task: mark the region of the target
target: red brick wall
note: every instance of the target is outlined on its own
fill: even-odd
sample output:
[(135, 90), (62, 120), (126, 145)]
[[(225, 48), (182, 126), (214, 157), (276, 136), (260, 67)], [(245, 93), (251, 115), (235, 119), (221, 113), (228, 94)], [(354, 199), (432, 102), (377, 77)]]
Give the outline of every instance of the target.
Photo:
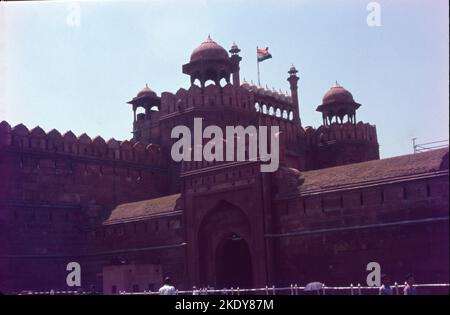
[[(280, 234), (302, 231), (301, 235), (277, 237), (270, 238), (269, 242), (274, 246), (276, 263), (274, 271), (278, 284), (305, 283), (311, 281), (322, 281), (329, 285), (364, 284), (368, 273), (365, 269), (367, 264), (372, 261), (380, 262), (383, 272), (391, 274), (394, 280), (402, 283), (407, 273), (414, 273), (419, 282), (448, 282), (448, 179), (442, 176), (428, 179), (389, 184), (370, 188), (324, 194), (317, 196), (306, 196), (277, 203), (276, 210), (277, 215), (276, 230)], [(400, 225), (358, 228), (365, 225), (390, 223), (404, 223)], [(421, 223), (409, 224), (405, 221), (430, 220)], [(338, 228), (354, 228), (339, 231)]]
[(126, 265), (133, 264), (149, 264), (161, 266), (161, 277), (170, 276), (177, 288), (185, 288), (186, 281), (185, 252), (187, 246), (183, 245), (184, 239), (184, 227), (181, 214), (176, 214), (144, 219), (133, 222), (105, 225), (97, 228), (89, 234), (89, 241), (95, 249), (95, 256), (90, 259), (95, 262), (92, 266), (96, 273), (101, 273), (103, 266), (113, 265), (117, 263), (118, 258), (126, 260)]
[[(100, 223), (115, 204), (152, 198), (166, 193), (167, 188), (166, 167), (157, 147), (124, 141), (120, 142), (113, 140), (106, 142), (97, 136), (93, 141), (84, 134), (78, 138), (69, 133), (62, 136), (55, 130), (47, 134), (37, 127), (30, 132), (23, 125), (10, 129), (2, 123), (0, 134), (0, 221), (1, 228), (0, 268), (3, 290), (34, 289), (65, 287), (66, 265), (74, 255), (81, 255), (93, 250), (87, 239), (87, 234), (90, 226)], [(45, 274), (55, 275), (46, 281), (42, 281)]]

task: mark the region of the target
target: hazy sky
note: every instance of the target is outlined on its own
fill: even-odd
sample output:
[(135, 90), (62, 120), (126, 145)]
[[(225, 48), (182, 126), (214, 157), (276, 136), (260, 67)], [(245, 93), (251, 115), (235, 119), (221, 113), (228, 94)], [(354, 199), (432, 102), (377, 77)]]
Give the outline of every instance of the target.
[(292, 62), (299, 71), (300, 111), (303, 125), (320, 126), (321, 114), (314, 111), (325, 92), (338, 80), (362, 106), (358, 111), (357, 119), (377, 125), (381, 157), (412, 153), (411, 137), (417, 137), (419, 142), (448, 139), (449, 117), (449, 67), (448, 0), (380, 0), (381, 26), (371, 28), (367, 23), (367, 6), (371, 1), (360, 0), (310, 1), (292, 0), (256, 1), (163, 1), (156, 1), (78, 1), (80, 12), (79, 26), (73, 17), (78, 8), (68, 2), (55, 1), (18, 3), (0, 2), (0, 120), (6, 120), (13, 125), (23, 122), (29, 129), (39, 124), (46, 132), (56, 127), (61, 133), (71, 129), (77, 135), (85, 132), (93, 138), (98, 135), (108, 138), (127, 139), (131, 137), (132, 113), (128, 101), (147, 84), (158, 93), (189, 87), (189, 77), (181, 73), (181, 65), (188, 62), (191, 52), (210, 34), (213, 39), (228, 50), (234, 41), (241, 47), (241, 77), (256, 82), (256, 46), (268, 46), (273, 58), (260, 64), (262, 85), (288, 90), (287, 71)]

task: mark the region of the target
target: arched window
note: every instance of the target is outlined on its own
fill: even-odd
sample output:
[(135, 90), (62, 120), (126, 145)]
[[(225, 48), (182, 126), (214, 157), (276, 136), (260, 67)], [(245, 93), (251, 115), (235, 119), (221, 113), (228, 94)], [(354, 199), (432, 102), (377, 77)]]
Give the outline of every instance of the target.
[(270, 106), (269, 109), (269, 115), (273, 116), (274, 114), (274, 110), (273, 106)]
[(255, 108), (256, 112), (260, 112), (261, 108), (260, 109), (260, 105), (257, 101), (255, 104)]
[(288, 114), (286, 110), (283, 110), (282, 114), (282, 118), (284, 119), (288, 119)]
[(144, 108), (139, 106), (136, 110), (136, 116), (137, 120), (144, 120), (145, 118), (145, 110)]
[(267, 106), (264, 104), (263, 103), (262, 110), (263, 114), (267, 114)]
[(209, 79), (205, 81), (204, 85), (206, 86), (211, 85), (215, 85), (215, 81), (211, 79)]
[(224, 87), (227, 83), (225, 78), (223, 78), (219, 81), (219, 85), (222, 87)]
[(201, 84), (200, 79), (196, 78), (193, 83), (195, 85), (199, 87), (201, 86)]
[(277, 108), (275, 112), (275, 116), (277, 117), (281, 117), (281, 112), (280, 108)]
[(294, 112), (290, 111), (289, 116), (289, 120), (291, 120), (292, 122), (293, 118), (293, 113)]

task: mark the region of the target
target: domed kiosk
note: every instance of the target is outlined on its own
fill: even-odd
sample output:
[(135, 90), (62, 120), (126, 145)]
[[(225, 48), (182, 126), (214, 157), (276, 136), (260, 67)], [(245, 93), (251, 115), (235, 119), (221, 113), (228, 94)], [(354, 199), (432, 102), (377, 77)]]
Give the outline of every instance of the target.
[(347, 121), (356, 124), (356, 110), (362, 105), (355, 102), (351, 93), (343, 87), (336, 82), (335, 86), (331, 87), (325, 94), (322, 100), (322, 104), (317, 107), (316, 111), (321, 112), (323, 120), (324, 125), (328, 125), (334, 122), (340, 123), (344, 123), (344, 118), (347, 117)]
[(145, 115), (140, 117), (148, 119), (150, 118), (150, 112), (155, 110), (159, 110), (161, 102), (161, 100), (154, 91), (149, 88), (147, 84), (132, 100), (131, 100), (126, 103), (133, 105), (134, 119), (136, 122), (137, 118), (136, 112), (138, 108), (143, 108), (145, 111)]
[(227, 83), (230, 83), (230, 75), (239, 70), (239, 66), (229, 56), (227, 51), (208, 36), (207, 40), (202, 43), (192, 51), (190, 58), (190, 62), (182, 66), (183, 73), (191, 76), (191, 85), (198, 79), (201, 83), (201, 87), (204, 87), (206, 81), (211, 80), (219, 87), (221, 79), (225, 79)]

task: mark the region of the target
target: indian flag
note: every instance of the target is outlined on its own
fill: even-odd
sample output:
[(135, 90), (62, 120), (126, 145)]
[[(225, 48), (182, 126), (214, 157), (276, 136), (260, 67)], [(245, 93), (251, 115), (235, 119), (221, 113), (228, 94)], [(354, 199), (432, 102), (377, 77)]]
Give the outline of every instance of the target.
[(264, 61), (264, 60), (272, 58), (272, 56), (269, 52), (268, 47), (267, 47), (264, 49), (257, 48), (257, 61), (260, 62)]

